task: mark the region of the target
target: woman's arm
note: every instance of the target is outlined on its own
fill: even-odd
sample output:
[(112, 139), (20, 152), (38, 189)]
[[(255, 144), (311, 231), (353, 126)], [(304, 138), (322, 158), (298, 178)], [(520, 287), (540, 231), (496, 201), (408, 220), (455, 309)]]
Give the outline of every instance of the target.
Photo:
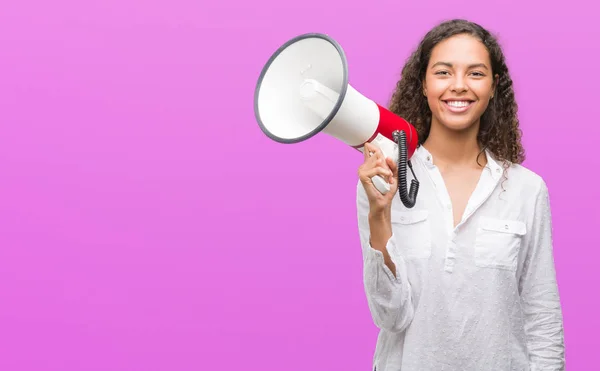
[(409, 325), (414, 315), (411, 286), (406, 273), (406, 262), (400, 258), (392, 258), (388, 251), (394, 249), (394, 238), (389, 217), (384, 214), (370, 215), (369, 201), (360, 182), (357, 189), (357, 200), (358, 226), (363, 255), (363, 274), (365, 291), (369, 308), (374, 322), (378, 328), (394, 332), (404, 331)]
[(397, 276), (396, 271), (396, 267), (387, 249), (388, 242), (389, 242), (393, 235), (391, 227), (391, 212), (380, 212), (376, 213), (369, 213), (368, 217), (369, 239), (370, 247), (382, 253), (384, 263), (396, 279)]
[(548, 190), (545, 182), (541, 180), (534, 211), (534, 220), (530, 233), (528, 249), (519, 285), (522, 306), (525, 317), (525, 330), (531, 370), (535, 371), (539, 370), (556, 371), (565, 370), (563, 322), (556, 277), (553, 253), (551, 213)]

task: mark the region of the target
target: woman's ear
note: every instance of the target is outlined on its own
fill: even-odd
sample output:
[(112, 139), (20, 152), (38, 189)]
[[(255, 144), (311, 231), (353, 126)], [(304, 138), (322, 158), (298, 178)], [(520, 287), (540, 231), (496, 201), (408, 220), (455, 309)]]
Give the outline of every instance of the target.
[(497, 87), (498, 87), (499, 80), (499, 76), (497, 73), (494, 77), (494, 83), (493, 81), (492, 91), (490, 99), (494, 99), (493, 98), (496, 92)]

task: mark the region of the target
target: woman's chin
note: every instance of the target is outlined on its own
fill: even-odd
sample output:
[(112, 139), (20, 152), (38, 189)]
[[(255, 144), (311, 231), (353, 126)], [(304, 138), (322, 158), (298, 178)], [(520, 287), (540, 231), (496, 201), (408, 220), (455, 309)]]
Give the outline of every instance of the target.
[(441, 126), (445, 128), (450, 131), (457, 132), (461, 132), (468, 131), (476, 126), (476, 122), (462, 118), (463, 119), (458, 119), (444, 120), (440, 122)]

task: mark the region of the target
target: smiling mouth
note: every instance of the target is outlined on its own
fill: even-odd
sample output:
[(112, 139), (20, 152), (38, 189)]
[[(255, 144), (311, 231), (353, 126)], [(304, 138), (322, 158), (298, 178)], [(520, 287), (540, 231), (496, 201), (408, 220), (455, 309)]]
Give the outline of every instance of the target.
[(457, 100), (446, 100), (442, 102), (444, 103), (444, 105), (452, 112), (459, 112), (457, 113), (463, 112), (467, 110), (473, 105), (474, 101), (468, 100), (459, 101)]

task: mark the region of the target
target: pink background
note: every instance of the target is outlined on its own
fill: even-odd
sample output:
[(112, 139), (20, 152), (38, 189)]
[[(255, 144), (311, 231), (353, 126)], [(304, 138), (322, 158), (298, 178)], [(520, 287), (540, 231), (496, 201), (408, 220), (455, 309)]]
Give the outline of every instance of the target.
[(135, 0), (23, 0), (2, 2), (0, 10), (0, 370), (147, 370), (369, 370), (376, 334), (363, 294), (361, 257), (355, 215), (356, 170), (362, 159), (357, 152), (325, 136), (292, 146), (276, 144), (261, 133), (253, 117), (253, 91), (261, 68), (273, 51), (290, 38), (304, 32), (326, 32), (340, 42), (348, 55), (351, 84), (371, 99), (386, 105), (405, 58), (428, 29), (443, 19), (465, 17), (481, 23), (500, 35), (515, 82), (528, 158), (525, 165), (544, 176), (550, 188), (554, 215), (556, 263), (565, 319), (568, 370), (583, 370), (598, 364), (600, 257), (597, 239), (600, 199), (598, 189), (598, 128), (600, 33), (595, 2), (502, 1), (498, 3), (458, 1), (376, 1), (367, 7), (364, 2), (308, 0), (301, 3), (270, 0), (247, 1)]

